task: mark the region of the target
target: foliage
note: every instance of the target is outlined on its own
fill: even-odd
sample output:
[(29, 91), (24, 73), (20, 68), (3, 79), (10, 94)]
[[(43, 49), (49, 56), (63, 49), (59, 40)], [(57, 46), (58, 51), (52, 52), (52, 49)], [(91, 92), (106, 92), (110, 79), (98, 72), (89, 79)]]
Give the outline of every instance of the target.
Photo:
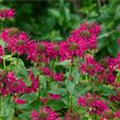
[[(120, 110), (119, 106), (120, 96), (120, 55), (119, 51), (120, 43), (118, 26), (119, 24), (119, 0), (114, 1), (112, 0), (98, 7), (95, 1), (89, 2), (82, 1), (82, 8), (79, 9), (77, 14), (75, 14), (73, 9), (71, 9), (71, 2), (63, 1), (59, 1), (55, 3), (47, 1), (47, 2), (38, 1), (34, 3), (25, 1), (26, 2), (18, 1), (22, 4), (20, 7), (16, 0), (12, 3), (5, 1), (0, 7), (1, 8), (0, 13), (1, 28), (0, 37), (0, 120), (57, 120), (89, 120), (87, 119), (96, 120), (120, 120)], [(34, 40), (31, 38), (32, 34), (37, 39), (50, 39), (50, 41)], [(5, 7), (6, 3), (10, 7), (14, 7), (17, 11)], [(19, 26), (20, 30), (16, 27), (6, 28), (6, 26), (11, 27), (12, 25)], [(39, 7), (39, 2), (41, 7), (40, 12), (36, 13)], [(72, 29), (78, 27), (76, 29), (69, 33)], [(23, 30), (27, 31), (29, 35), (25, 32)], [(95, 22), (96, 20), (100, 25)], [(15, 19), (13, 17), (15, 13)], [(79, 27), (77, 25), (81, 23)], [(28, 16), (27, 18), (23, 16)]]

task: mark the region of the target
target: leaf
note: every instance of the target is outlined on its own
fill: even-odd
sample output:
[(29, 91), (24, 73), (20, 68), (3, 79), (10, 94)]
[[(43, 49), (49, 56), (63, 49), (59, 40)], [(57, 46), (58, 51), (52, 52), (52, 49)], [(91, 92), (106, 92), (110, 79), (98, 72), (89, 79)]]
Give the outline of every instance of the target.
[(1, 57), (6, 60), (10, 60), (11, 56), (12, 55), (5, 55)]
[(53, 89), (49, 91), (49, 93), (58, 94), (63, 96), (67, 94), (67, 89), (63, 88), (59, 88), (57, 89)]
[(13, 69), (17, 77), (21, 77), (26, 78), (28, 75), (28, 73), (23, 61), (20, 59), (18, 59), (18, 65), (17, 62), (17, 58), (13, 57), (10, 59), (13, 65)]
[(101, 84), (97, 85), (96, 84), (95, 89), (101, 92), (105, 95), (112, 95), (116, 96), (116, 93), (111, 86), (103, 85), (99, 85)]
[[(18, 66), (15, 66), (14, 71), (17, 77), (20, 78), (18, 77), (23, 77), (24, 78), (28, 76), (28, 73), (26, 69), (22, 67)], [(23, 71), (24, 71), (24, 72), (23, 73)]]
[(48, 107), (49, 106), (54, 110), (60, 110), (64, 108), (65, 106), (65, 105), (62, 101), (58, 100), (49, 100), (47, 103)]
[(65, 82), (67, 89), (68, 90), (70, 94), (74, 94), (75, 92), (75, 84), (70, 81), (71, 80), (66, 80)]
[(120, 82), (120, 71), (117, 71), (116, 80), (114, 81), (119, 82)]
[(13, 64), (16, 65), (20, 66), (24, 68), (25, 68), (25, 65), (22, 59), (18, 58), (20, 59), (18, 59), (14, 57), (13, 57), (9, 60), (12, 61)]
[[(18, 118), (20, 119), (19, 120), (21, 120), (30, 120), (29, 116), (28, 118), (29, 114), (29, 113), (24, 112), (23, 114), (20, 114)], [(16, 119), (17, 120), (18, 120), (19, 119)]]
[(78, 69), (79, 68), (73, 68), (72, 75), (72, 76), (74, 80), (74, 84), (78, 84), (80, 77), (80, 73)]
[(31, 103), (30, 104), (32, 107), (33, 108), (37, 110), (39, 110), (39, 108), (42, 104), (43, 103), (39, 100), (35, 100)]
[[(5, 120), (11, 120), (13, 118), (14, 114), (14, 107), (13, 109), (14, 105), (12, 101), (9, 101), (9, 97), (4, 97), (5, 98), (2, 98), (1, 106), (2, 105), (1, 109), (2, 107), (1, 111), (2, 109), (1, 113), (3, 118), (5, 118)], [(6, 108), (7, 108), (7, 109), (6, 110)]]
[(64, 7), (63, 10), (64, 10), (64, 14), (66, 22), (69, 22), (70, 18), (70, 10), (66, 7)]
[(35, 68), (36, 67), (32, 67), (30, 68), (36, 77), (40, 74), (40, 71)]
[(36, 94), (34, 93), (30, 93), (28, 94), (24, 94), (18, 98), (21, 99), (22, 99), (26, 101), (27, 102), (33, 101), (36, 97)]
[(39, 80), (40, 78), (40, 83), (42, 89), (43, 87), (44, 91), (47, 87), (47, 82), (49, 79), (49, 78), (43, 75), (40, 75)]
[(60, 12), (56, 9), (48, 9), (48, 12), (54, 17), (58, 19), (59, 17), (60, 19)]
[(65, 66), (70, 65), (70, 60), (65, 60), (63, 61), (62, 61), (58, 63), (55, 64), (58, 65)]
[(87, 86), (87, 87), (79, 89), (79, 93), (78, 91), (79, 95), (87, 94), (86, 93), (92, 89), (92, 86)]
[(22, 110), (28, 111), (32, 109), (32, 107), (28, 104), (21, 104), (23, 105), (17, 104), (16, 107), (17, 109)]
[(98, 36), (98, 39), (103, 39), (101, 38), (107, 37), (116, 32), (116, 30), (113, 30), (100, 36)]
[(4, 41), (0, 39), (0, 44), (4, 49), (5, 45), (5, 42), (2, 42)]
[(26, 81), (25, 79), (27, 87), (30, 87), (31, 86), (33, 82), (27, 77)]
[(120, 5), (118, 6), (117, 7), (115, 13), (115, 19), (120, 19), (120, 13), (119, 15), (120, 11)]

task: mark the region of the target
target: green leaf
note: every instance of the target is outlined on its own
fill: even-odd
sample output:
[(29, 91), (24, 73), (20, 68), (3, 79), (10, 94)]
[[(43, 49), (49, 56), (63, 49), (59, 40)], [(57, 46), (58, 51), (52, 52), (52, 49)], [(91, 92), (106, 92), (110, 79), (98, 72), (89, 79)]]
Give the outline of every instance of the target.
[[(26, 69), (22, 67), (18, 66), (15, 66), (14, 71), (16, 75), (18, 78), (23, 77), (24, 78), (28, 76), (28, 73)], [(23, 71), (24, 71), (24, 72), (23, 73)]]
[(28, 111), (32, 109), (33, 108), (29, 105), (31, 104), (21, 104), (23, 105), (17, 104), (16, 107), (17, 109), (22, 110)]
[(0, 39), (0, 45), (4, 48), (6, 43), (4, 42), (2, 42), (4, 41)]
[(19, 120), (30, 120), (29, 116), (28, 118), (29, 114), (30, 113), (23, 112), (25, 113), (20, 114), (18, 118), (14, 119), (17, 120), (18, 120), (19, 117)]
[(113, 30), (109, 32), (101, 35), (97, 37), (99, 38), (97, 39), (103, 39), (101, 38), (107, 37), (116, 32), (116, 30)]
[(66, 66), (70, 65), (70, 60), (66, 60), (62, 61), (58, 63), (55, 64), (57, 65)]
[(95, 89), (103, 93), (103, 94), (109, 96), (107, 95), (112, 95), (116, 96), (116, 92), (114, 91), (112, 86), (102, 85), (98, 84), (100, 85), (95, 85), (95, 87), (94, 85)]
[(10, 60), (11, 56), (12, 55), (5, 55), (1, 57), (6, 60)]
[[(13, 62), (11, 63), (14, 71), (16, 75), (18, 78), (21, 77), (26, 78), (28, 75), (28, 73), (23, 61), (19, 58), (17, 61), (17, 58), (13, 57), (9, 59), (11, 60), (9, 61)], [(18, 65), (17, 63), (18, 60)]]
[(25, 65), (22, 59), (18, 58), (20, 59), (18, 59), (14, 57), (13, 57), (9, 60), (13, 63), (12, 64), (23, 67), (24, 69), (25, 67)]
[(70, 10), (66, 7), (64, 7), (64, 14), (66, 22), (69, 22), (70, 18)]
[[(2, 103), (1, 101), (2, 108), (1, 106), (2, 110), (1, 108), (2, 112), (1, 110), (2, 117), (7, 118), (4, 120), (11, 120), (13, 118), (14, 114), (14, 105), (12, 101), (9, 101), (9, 97), (6, 97), (2, 98)], [(7, 109), (6, 110), (6, 108), (7, 108)]]
[(30, 104), (32, 107), (33, 108), (37, 110), (39, 110), (39, 108), (42, 104), (43, 103), (39, 100), (36, 100), (31, 103)]
[(53, 89), (49, 91), (49, 93), (58, 94), (63, 96), (67, 94), (67, 89), (63, 88), (59, 88), (57, 89)]
[(36, 94), (34, 93), (27, 93), (29, 94), (24, 94), (18, 98), (21, 99), (22, 99), (26, 101), (27, 102), (33, 101), (36, 97)]
[(72, 76), (74, 80), (74, 84), (78, 84), (80, 77), (80, 73), (78, 69), (79, 68), (75, 68), (74, 66), (72, 73)]
[(25, 81), (28, 88), (29, 87), (31, 86), (33, 82), (32, 81), (28, 76)]
[(81, 95), (85, 94), (92, 89), (92, 86), (87, 86), (83, 88), (79, 88), (78, 94)]
[(41, 89), (42, 87), (45, 91), (47, 87), (47, 81), (50, 79), (44, 75), (40, 75), (39, 80), (40, 78), (40, 81)]
[(52, 109), (56, 110), (60, 110), (64, 108), (65, 106), (65, 105), (62, 101), (58, 100), (49, 100), (47, 103), (47, 105), (51, 107)]
[(37, 70), (37, 68), (33, 67), (29, 68), (31, 69), (36, 77), (41, 73), (39, 72), (41, 71)]
[(65, 83), (66, 86), (68, 91), (69, 91), (70, 94), (74, 94), (75, 92), (75, 84), (70, 81), (71, 80), (66, 80)]
[(120, 19), (120, 13), (119, 15), (120, 11), (120, 5), (116, 8), (115, 15), (115, 19)]
[(4, 0), (0, 0), (1, 4), (3, 1)]
[(56, 19), (60, 18), (60, 12), (56, 9), (48, 9), (48, 11), (50, 14), (51, 15), (56, 18), (58, 18)]

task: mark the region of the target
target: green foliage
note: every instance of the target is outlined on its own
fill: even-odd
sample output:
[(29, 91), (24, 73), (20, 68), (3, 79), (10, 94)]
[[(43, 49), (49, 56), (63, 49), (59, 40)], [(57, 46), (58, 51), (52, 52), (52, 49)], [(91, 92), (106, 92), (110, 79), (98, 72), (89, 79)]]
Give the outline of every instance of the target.
[[(18, 3), (18, 1), (13, 0), (12, 3), (6, 1), (2, 3), (7, 6), (9, 6), (15, 8), (17, 14), (16, 14), (15, 18), (14, 25), (19, 27), (22, 30), (26, 31), (35, 38), (39, 40), (39, 39), (52, 40), (54, 41), (61, 40), (65, 39), (68, 35), (68, 32), (72, 30), (73, 27), (78, 26), (79, 22), (80, 24), (80, 19), (78, 15), (74, 14), (72, 10), (70, 8), (70, 3), (63, 0), (62, 2), (61, 0), (56, 2), (52, 1), (37, 1), (33, 2), (29, 1), (19, 1), (19, 4)], [(19, 5), (20, 4), (22, 5), (19, 6)]]
[[(13, 0), (12, 2), (2, 1), (3, 5), (0, 5), (0, 9), (1, 9), (7, 6), (12, 7), (16, 9), (16, 15), (14, 21), (13, 19), (11, 25), (7, 20), (3, 27), (7, 26), (11, 27), (12, 25), (17, 26), (22, 30), (27, 32), (37, 40), (46, 39), (44, 40), (56, 41), (65, 40), (69, 34), (67, 34), (75, 28), (79, 27), (80, 22), (86, 21), (91, 22), (98, 22), (101, 26), (102, 31), (98, 39), (98, 50), (94, 57), (98, 60), (102, 57), (109, 55), (115, 57), (119, 50), (118, 48), (117, 39), (119, 35), (117, 28), (120, 23), (120, 0), (111, 0), (103, 4), (101, 1), (101, 6), (98, 7), (97, 1), (91, 1), (87, 2), (82, 0), (80, 6), (77, 13), (75, 13), (72, 2), (67, 1), (63, 0), (58, 0), (57, 2), (49, 1), (39, 1), (33, 2), (29, 1), (19, 1), (19, 5), (17, 1)], [(97, 84), (95, 80), (91, 81), (92, 77), (90, 79), (87, 74), (82, 75), (79, 70), (78, 66), (79, 60), (78, 62), (77, 57), (72, 65), (70, 60), (66, 60), (61, 62), (55, 61), (50, 61), (49, 65), (52, 71), (54, 68), (54, 72), (58, 73), (61, 71), (65, 71), (64, 75), (65, 77), (63, 83), (59, 82), (53, 81), (53, 78), (48, 77), (43, 74), (36, 68), (32, 64), (29, 68), (25, 62), (24, 58), (18, 58), (17, 54), (10, 55), (8, 51), (6, 55), (2, 56), (2, 59), (7, 63), (6, 67), (9, 72), (13, 70), (17, 77), (18, 78), (22, 78), (27, 86), (29, 88), (32, 84), (31, 80), (29, 80), (28, 75), (28, 70), (31, 69), (36, 77), (39, 75), (39, 88), (38, 93), (32, 93), (21, 95), (19, 95), (19, 99), (23, 99), (26, 103), (22, 105), (13, 103), (13, 101), (7, 97), (2, 98), (2, 114), (3, 120), (11, 120), (16, 112), (18, 112), (17, 117), (22, 120), (30, 120), (30, 112), (34, 109), (38, 110), (44, 103), (39, 99), (46, 97), (47, 101), (45, 104), (55, 110), (59, 111), (63, 110), (65, 114), (66, 110), (71, 108), (71, 107), (81, 114), (86, 114), (83, 118), (83, 120), (88, 120), (89, 118), (95, 120), (95, 118), (93, 118), (84, 112), (86, 111), (81, 108), (78, 111), (74, 108), (77, 108), (76, 101), (77, 97), (85, 94), (89, 92), (98, 92), (103, 98), (112, 95), (116, 96), (116, 93), (113, 87), (109, 85)], [(56, 94), (62, 96), (60, 100), (54, 100), (51, 98), (49, 98), (49, 94)], [(119, 82), (120, 72), (117, 71), (116, 81)], [(0, 40), (0, 45), (5, 46), (5, 43)], [(72, 80), (68, 79), (72, 76)], [(20, 110), (21, 114), (18, 114)]]

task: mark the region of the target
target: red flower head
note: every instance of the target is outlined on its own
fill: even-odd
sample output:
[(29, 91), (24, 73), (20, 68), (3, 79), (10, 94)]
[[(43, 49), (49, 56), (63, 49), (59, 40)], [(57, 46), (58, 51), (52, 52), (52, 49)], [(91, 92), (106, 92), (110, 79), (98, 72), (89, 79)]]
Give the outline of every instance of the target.
[(31, 120), (61, 120), (58, 116), (58, 114), (54, 111), (53, 111), (49, 108), (45, 107), (42, 109), (43, 108), (39, 108), (39, 111), (33, 110), (31, 114)]
[(49, 96), (51, 99), (57, 100), (61, 99), (61, 95), (57, 94), (54, 94), (50, 93)]
[(13, 18), (14, 14), (15, 14), (15, 10), (13, 9), (2, 9), (4, 10), (0, 10), (0, 19), (11, 18)]

